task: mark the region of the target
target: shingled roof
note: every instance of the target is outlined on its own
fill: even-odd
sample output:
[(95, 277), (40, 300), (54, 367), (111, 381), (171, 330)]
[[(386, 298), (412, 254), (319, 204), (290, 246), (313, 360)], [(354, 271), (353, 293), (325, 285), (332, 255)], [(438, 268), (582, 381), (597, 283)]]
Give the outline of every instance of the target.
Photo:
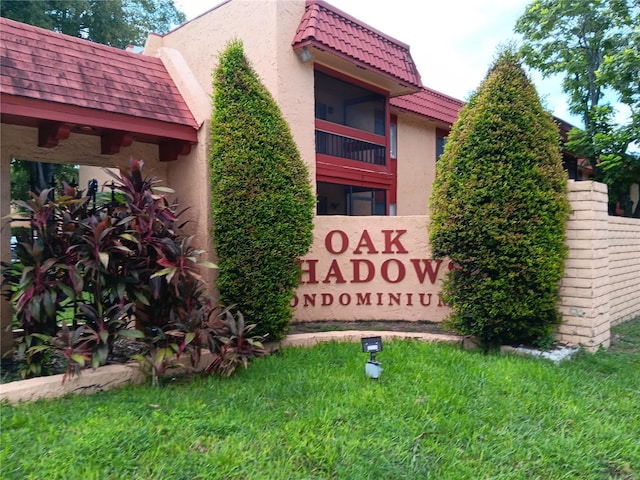
[(64, 122), (104, 129), (127, 130), (156, 143), (168, 139), (196, 142), (197, 124), (192, 114), (160, 59), (133, 53), (2, 18), (0, 22), (1, 47), (0, 52), (0, 91), (2, 103), (2, 122), (27, 124), (44, 121)]
[(294, 49), (312, 46), (345, 58), (354, 63), (364, 68), (373, 69), (383, 75), (418, 89), (422, 86), (419, 73), (410, 53), (409, 46), (382, 33), (350, 16), (322, 0), (307, 0), (304, 13), (292, 43)]
[(421, 115), (432, 120), (439, 121), (451, 125), (457, 120), (458, 115), (464, 104), (464, 102), (431, 89), (423, 87), (419, 92), (412, 94), (391, 98), (390, 103), (392, 107), (404, 111)]

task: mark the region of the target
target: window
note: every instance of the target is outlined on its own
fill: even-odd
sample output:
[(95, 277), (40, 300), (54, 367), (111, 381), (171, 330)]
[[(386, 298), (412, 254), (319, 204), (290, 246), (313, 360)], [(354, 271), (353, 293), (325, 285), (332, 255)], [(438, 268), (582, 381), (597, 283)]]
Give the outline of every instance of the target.
[(390, 124), (389, 140), (390, 148), (389, 146), (390, 154), (390, 158), (395, 159), (397, 158), (397, 123), (392, 121)]
[(386, 215), (386, 191), (382, 189), (318, 182), (317, 187), (317, 211), (318, 215), (346, 215), (355, 216)]
[(449, 132), (443, 129), (437, 128), (436, 131), (436, 162), (439, 160), (444, 151), (444, 150)]
[(333, 77), (316, 70), (315, 75), (315, 106), (316, 118), (378, 135), (385, 136), (386, 126), (386, 97), (361, 87)]
[(386, 215), (396, 182), (395, 169), (390, 165), (389, 154), (391, 145), (395, 150), (395, 143), (389, 143), (391, 136), (395, 138), (397, 129), (389, 123), (388, 94), (356, 81), (351, 82), (345, 77), (318, 65), (315, 74), (315, 114), (316, 176), (318, 197), (317, 208), (318, 215)]

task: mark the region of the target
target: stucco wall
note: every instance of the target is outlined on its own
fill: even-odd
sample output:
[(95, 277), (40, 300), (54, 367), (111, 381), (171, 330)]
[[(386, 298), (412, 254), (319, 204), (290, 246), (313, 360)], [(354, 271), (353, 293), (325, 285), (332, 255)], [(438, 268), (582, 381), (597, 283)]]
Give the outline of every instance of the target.
[(397, 178), (397, 215), (401, 216), (408, 215), (424, 215), (428, 213), (428, 204), (435, 175), (436, 137), (435, 126), (424, 121), (420, 121), (412, 117), (404, 115), (398, 115)]
[[(188, 157), (168, 165), (167, 178), (169, 185), (176, 190), (179, 203), (190, 208), (184, 215), (190, 222), (184, 227), (187, 233), (195, 235), (197, 247), (208, 252), (208, 260), (216, 262), (209, 215), (210, 191), (208, 171), (210, 135), (210, 120), (212, 113), (212, 76), (218, 64), (219, 55), (231, 40), (241, 40), (247, 57), (261, 80), (275, 99), (289, 125), (302, 156), (310, 171), (310, 182), (315, 176), (313, 69), (312, 63), (302, 64), (291, 48), (291, 43), (304, 9), (305, 2), (242, 1), (236, 0), (224, 4), (193, 20), (164, 36), (150, 35), (143, 53), (161, 58), (201, 126), (198, 135), (198, 142)], [(202, 273), (210, 286), (214, 285), (216, 270), (208, 270)], [(215, 288), (211, 287), (208, 292), (215, 297)]]
[(304, 1), (234, 0), (218, 7), (212, 11), (193, 20), (164, 36), (151, 36), (145, 47), (145, 54), (161, 56), (161, 48), (168, 48), (179, 52), (202, 90), (207, 96), (212, 94), (212, 75), (218, 63), (219, 56), (229, 42), (236, 39), (242, 41), (245, 53), (261, 80), (276, 100), (291, 129), (302, 156), (310, 170), (310, 179), (315, 178), (313, 62), (302, 63), (292, 49), (291, 44), (304, 10)]
[[(441, 321), (449, 312), (439, 299), (440, 283), (449, 266), (447, 261), (439, 264), (431, 259), (426, 216), (366, 217), (316, 217), (313, 249), (302, 261), (303, 277), (295, 299), (295, 321), (352, 320), (416, 320)], [(610, 326), (640, 315), (640, 220), (607, 216), (607, 185), (594, 182), (579, 182), (569, 181), (569, 194), (572, 210), (568, 223), (567, 240), (569, 251), (564, 277), (560, 286), (561, 299), (560, 308), (564, 320), (555, 334), (559, 340), (582, 345), (591, 351), (610, 344)]]

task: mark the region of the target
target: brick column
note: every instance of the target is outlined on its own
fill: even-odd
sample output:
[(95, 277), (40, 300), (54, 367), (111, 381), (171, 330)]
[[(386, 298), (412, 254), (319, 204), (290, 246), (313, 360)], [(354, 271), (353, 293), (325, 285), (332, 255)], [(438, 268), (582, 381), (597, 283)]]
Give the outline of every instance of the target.
[(565, 274), (560, 287), (563, 322), (557, 329), (556, 338), (562, 341), (583, 345), (588, 351), (596, 351), (600, 346), (608, 347), (610, 342), (609, 296), (610, 292), (609, 276), (608, 225), (607, 205), (608, 201), (607, 186), (601, 183), (589, 181), (576, 182), (569, 180), (569, 198), (572, 210), (567, 227), (567, 242), (569, 246), (569, 255), (565, 265)]

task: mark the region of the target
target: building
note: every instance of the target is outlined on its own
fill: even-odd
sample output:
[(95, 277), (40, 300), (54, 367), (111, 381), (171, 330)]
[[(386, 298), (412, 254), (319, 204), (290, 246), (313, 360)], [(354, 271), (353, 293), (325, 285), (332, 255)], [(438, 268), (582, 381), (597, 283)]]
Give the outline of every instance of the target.
[[(190, 206), (190, 230), (202, 249), (211, 252), (207, 164), (211, 109), (211, 78), (219, 54), (231, 39), (241, 39), (250, 62), (279, 105), (309, 170), (317, 197), (316, 238), (313, 249), (304, 260), (304, 276), (295, 302), (298, 321), (328, 319), (441, 320), (448, 310), (438, 299), (438, 283), (449, 265), (430, 259), (426, 230), (427, 207), (438, 158), (463, 102), (423, 86), (408, 46), (320, 0), (264, 1), (229, 0), (165, 35), (150, 35), (141, 54), (118, 50), (1, 18), (2, 45), (1, 98), (2, 107), (1, 218), (9, 215), (9, 169), (11, 158), (49, 162), (72, 162), (91, 167), (127, 166), (130, 155), (145, 160), (145, 173), (165, 180), (176, 192), (181, 205)], [(3, 260), (8, 261), (10, 232), (5, 219), (1, 233)], [(2, 300), (2, 330), (10, 323), (10, 305)], [(215, 279), (212, 273), (207, 279), (213, 293)], [(11, 341), (3, 334), (3, 348)]]

